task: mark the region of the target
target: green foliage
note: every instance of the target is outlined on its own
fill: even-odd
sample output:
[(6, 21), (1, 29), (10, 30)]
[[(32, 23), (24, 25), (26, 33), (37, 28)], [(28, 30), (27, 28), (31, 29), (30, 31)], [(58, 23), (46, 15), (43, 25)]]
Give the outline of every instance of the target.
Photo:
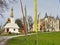
[(24, 27), (21, 20), (20, 19), (16, 19), (15, 23), (17, 23), (17, 24), (20, 28), (21, 29)]
[[(38, 45), (60, 45), (60, 32), (42, 32), (44, 33), (39, 32), (38, 37)], [(26, 41), (24, 36), (22, 37), (13, 38), (13, 39), (7, 41), (7, 45), (36, 45), (35, 41), (36, 39), (36, 35), (31, 35), (27, 37), (27, 39)]]

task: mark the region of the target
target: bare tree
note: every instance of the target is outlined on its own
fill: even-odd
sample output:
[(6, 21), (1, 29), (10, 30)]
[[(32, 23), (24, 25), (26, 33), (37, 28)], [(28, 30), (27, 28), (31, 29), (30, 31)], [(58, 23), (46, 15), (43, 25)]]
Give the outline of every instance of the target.
[(0, 0), (0, 14), (3, 18), (3, 13), (7, 10), (9, 9), (9, 4), (17, 1), (15, 0)]
[(29, 28), (31, 29), (33, 24), (33, 20), (31, 16), (28, 16), (28, 20)]

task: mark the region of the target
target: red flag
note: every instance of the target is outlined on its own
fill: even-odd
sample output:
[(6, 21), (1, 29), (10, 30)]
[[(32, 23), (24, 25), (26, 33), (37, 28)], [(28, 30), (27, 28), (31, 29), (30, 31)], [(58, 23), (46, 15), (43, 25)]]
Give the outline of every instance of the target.
[(23, 17), (24, 28), (24, 32), (26, 36), (26, 26), (25, 19), (24, 15), (23, 8), (21, 0), (20, 1), (21, 5), (21, 9)]

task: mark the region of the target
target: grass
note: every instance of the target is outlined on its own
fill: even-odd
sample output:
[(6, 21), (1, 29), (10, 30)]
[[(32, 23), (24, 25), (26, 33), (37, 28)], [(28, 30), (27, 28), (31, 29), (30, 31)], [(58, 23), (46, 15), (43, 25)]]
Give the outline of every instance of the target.
[(0, 36), (11, 36), (20, 35), (20, 32), (19, 34), (17, 33), (4, 33), (6, 32), (2, 33), (1, 32)]
[(17, 34), (0, 34), (0, 36), (15, 36)]
[[(60, 32), (56, 32), (46, 33), (39, 32), (38, 37), (38, 45), (60, 45)], [(35, 39), (36, 41), (36, 35), (30, 35), (32, 36), (28, 36), (26, 41), (24, 36), (22, 37), (13, 38), (13, 39), (7, 41), (7, 45), (36, 45)]]

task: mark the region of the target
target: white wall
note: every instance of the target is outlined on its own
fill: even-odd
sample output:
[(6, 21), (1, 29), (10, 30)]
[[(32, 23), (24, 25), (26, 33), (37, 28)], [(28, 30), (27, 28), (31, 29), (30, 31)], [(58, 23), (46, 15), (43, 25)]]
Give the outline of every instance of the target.
[(57, 20), (56, 25), (56, 31), (59, 31), (59, 20)]
[(10, 27), (9, 32), (14, 33), (19, 33), (18, 29), (15, 29), (15, 31), (12, 27), (11, 29)]

